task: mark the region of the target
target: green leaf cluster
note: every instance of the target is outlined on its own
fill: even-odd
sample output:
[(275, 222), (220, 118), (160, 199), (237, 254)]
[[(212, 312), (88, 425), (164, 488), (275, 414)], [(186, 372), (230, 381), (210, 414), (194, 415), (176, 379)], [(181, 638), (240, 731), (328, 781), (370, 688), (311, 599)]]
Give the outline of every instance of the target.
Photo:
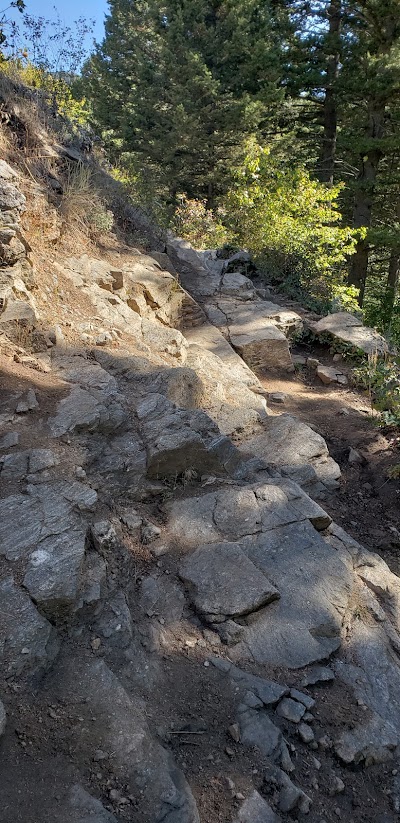
[(277, 161), (272, 150), (252, 142), (243, 166), (236, 173), (236, 183), (223, 202), (233, 242), (250, 249), (259, 260), (263, 267), (278, 279), (309, 293), (314, 298), (328, 302), (340, 293), (337, 288), (342, 287), (346, 272), (347, 257), (354, 252), (356, 242), (362, 232), (343, 226), (338, 201), (342, 188), (342, 184), (330, 187), (313, 180), (305, 166), (284, 166)]

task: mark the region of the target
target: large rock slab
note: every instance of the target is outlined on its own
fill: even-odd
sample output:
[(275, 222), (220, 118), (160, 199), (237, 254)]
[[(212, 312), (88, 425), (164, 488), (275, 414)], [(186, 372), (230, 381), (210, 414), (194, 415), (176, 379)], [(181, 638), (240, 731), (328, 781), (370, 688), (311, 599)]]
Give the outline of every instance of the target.
[(221, 282), (220, 290), (222, 294), (235, 297), (239, 297), (243, 300), (251, 300), (255, 298), (256, 294), (254, 286), (251, 280), (239, 272), (231, 272), (223, 274)]
[(69, 394), (59, 402), (55, 417), (49, 419), (50, 430), (53, 436), (58, 437), (68, 433), (89, 432), (106, 432), (113, 431), (121, 426), (126, 421), (128, 416), (121, 406), (117, 380), (98, 364), (91, 361), (82, 356), (69, 356), (56, 354), (53, 358), (53, 368), (58, 375), (74, 386)]
[(172, 503), (169, 512), (169, 527), (172, 537), (186, 548), (195, 547), (202, 543), (220, 542), (222, 540), (237, 540), (248, 535), (269, 531), (285, 525), (309, 520), (317, 529), (324, 529), (330, 525), (331, 519), (329, 515), (303, 492), (298, 485), (287, 479), (276, 480), (271, 479), (264, 483), (246, 486), (234, 486)]
[(220, 543), (202, 547), (192, 554), (180, 565), (179, 575), (188, 588), (190, 597), (196, 609), (211, 623), (223, 621), (228, 618), (238, 617), (255, 611), (279, 597), (279, 592), (270, 582), (253, 564), (243, 552), (237, 543)]
[[(240, 660), (250, 657), (258, 662), (297, 668), (329, 657), (341, 645), (341, 625), (352, 589), (353, 569), (351, 557), (341, 543), (334, 548), (318, 534), (317, 529), (327, 528), (331, 522), (329, 516), (289, 480), (275, 481), (271, 479), (267, 483), (246, 487), (232, 487), (171, 504), (168, 524), (172, 539), (186, 548), (202, 546), (183, 563), (183, 575), (194, 588), (193, 602), (203, 615), (208, 608), (216, 613), (215, 606), (206, 605), (207, 596), (213, 597), (218, 590), (219, 574), (223, 585), (229, 585), (229, 597), (241, 596), (245, 573), (231, 575), (229, 558), (222, 555), (219, 563), (221, 539), (229, 542), (222, 544), (227, 555), (236, 545), (238, 559), (243, 552), (281, 595), (279, 601), (269, 597), (269, 604), (239, 622), (245, 623), (242, 639), (232, 652), (233, 659)], [(219, 620), (235, 613), (221, 607)], [(219, 553), (213, 557), (213, 543)], [(197, 601), (197, 585), (201, 596)]]
[(99, 431), (104, 432), (112, 431), (117, 428), (126, 420), (126, 416), (120, 404), (111, 401), (106, 404), (99, 401), (89, 392), (75, 386), (66, 398), (62, 399), (58, 405), (56, 415), (49, 420), (50, 429), (53, 437), (60, 437), (68, 433), (91, 432)]
[(19, 677), (23, 674), (34, 673), (49, 667), (57, 654), (59, 646), (54, 629), (47, 619), (38, 612), (28, 595), (16, 585), (12, 576), (0, 581), (0, 597), (2, 616), (0, 623), (0, 658), (2, 670), (6, 678)]
[(252, 391), (242, 380), (237, 378), (228, 365), (216, 355), (203, 349), (199, 346), (191, 345), (188, 351), (186, 362), (200, 381), (200, 388), (198, 400), (198, 406), (205, 410), (218, 425), (223, 434), (230, 435), (236, 432), (240, 433), (253, 431), (266, 416), (266, 403), (264, 398)]
[(386, 341), (379, 333), (372, 329), (363, 325), (362, 320), (346, 312), (338, 312), (325, 317), (316, 323), (309, 324), (313, 332), (319, 336), (323, 335), (327, 335), (347, 344), (348, 344), (356, 350), (360, 350), (367, 354), (375, 354), (382, 355), (389, 350)]
[(89, 487), (77, 482), (56, 481), (51, 485), (44, 483), (28, 487), (28, 494), (13, 495), (0, 501), (0, 552), (10, 561), (23, 560), (25, 571), (24, 585), (44, 613), (53, 619), (57, 619), (73, 609), (79, 595), (82, 567), (84, 559), (87, 521), (79, 512), (92, 511), (97, 501), (97, 493)]
[[(325, 440), (311, 428), (299, 420), (287, 414), (268, 417), (263, 423), (263, 432), (248, 439), (241, 447), (241, 451), (247, 453), (251, 452), (271, 466), (279, 467), (286, 474), (311, 489), (316, 482), (322, 483), (329, 488), (336, 488), (341, 474), (339, 466), (330, 456)], [(306, 472), (303, 481), (300, 470), (308, 465), (312, 468), (312, 475)]]
[(385, 614), (379, 607), (379, 602), (371, 595), (375, 605), (368, 597), (363, 604), (365, 610), (369, 605), (368, 621), (356, 621), (352, 627), (348, 654), (334, 663), (336, 675), (354, 690), (355, 697), (368, 707), (369, 713), (364, 723), (359, 724), (337, 740), (337, 752), (341, 759), (348, 763), (364, 761), (368, 764), (391, 759), (396, 749), (400, 744), (400, 671), (395, 654), (400, 646), (400, 637), (393, 629), (389, 621), (385, 622)]
[(220, 289), (221, 277), (224, 266), (224, 261), (215, 261), (218, 265), (213, 265), (214, 261), (210, 261), (208, 257), (195, 250), (188, 241), (186, 241), (181, 238), (170, 236), (167, 242), (167, 252), (173, 264), (179, 273), (183, 284), (187, 289), (197, 297), (201, 299), (205, 297), (214, 295)]
[(287, 369), (292, 366), (292, 362), (287, 337), (302, 328), (301, 318), (294, 312), (286, 310), (279, 306), (265, 301), (253, 301), (249, 303), (244, 303), (234, 298), (219, 298), (205, 305), (206, 312), (211, 323), (219, 327), (223, 331), (230, 343), (252, 369), (280, 368)]
[[(157, 346), (157, 330), (159, 336), (158, 347), (164, 337), (164, 350), (168, 352), (165, 347), (174, 345), (172, 338), (173, 332), (189, 323), (202, 321), (204, 315), (193, 299), (181, 287), (174, 276), (163, 268), (153, 257), (138, 253), (132, 255), (121, 270), (116, 270), (105, 261), (96, 259), (83, 255), (79, 258), (68, 258), (59, 270), (87, 295), (96, 308), (96, 311), (108, 325), (123, 328), (125, 332), (136, 331), (148, 342), (151, 326), (153, 341)], [(183, 359), (185, 344), (180, 336), (179, 341), (179, 356)], [(141, 324), (141, 319), (149, 322)]]
[(142, 437), (147, 449), (147, 471), (149, 477), (157, 478), (175, 475), (190, 469), (201, 472), (231, 473), (237, 470), (241, 462), (239, 452), (230, 440), (221, 433), (215, 423), (201, 410), (185, 410), (177, 407), (161, 394), (155, 393), (149, 395), (137, 405), (136, 410)]
[(261, 384), (255, 374), (232, 347), (226, 338), (217, 327), (208, 322), (206, 322), (195, 328), (185, 329), (185, 336), (190, 345), (195, 345), (217, 356), (224, 364), (225, 368), (229, 370), (233, 378), (243, 383), (254, 390), (262, 390)]
[(147, 464), (147, 456), (145, 447), (142, 439), (136, 430), (129, 430), (114, 437), (110, 436), (106, 438), (97, 436), (91, 440), (89, 448), (91, 454), (90, 467), (91, 472), (101, 480), (109, 493), (118, 494), (127, 490), (131, 494), (136, 493), (143, 485), (146, 476)]
[(235, 659), (249, 655), (258, 662), (297, 668), (327, 658), (341, 646), (341, 628), (353, 586), (353, 573), (346, 556), (332, 549), (308, 522), (304, 522), (281, 527), (260, 535), (246, 538), (240, 542), (241, 548), (258, 568), (271, 580), (281, 593), (281, 598), (258, 615), (257, 620), (249, 621), (243, 639), (234, 649)]
[(27, 302), (23, 300), (14, 300), (13, 302), (9, 302), (7, 306), (0, 316), (0, 330), (12, 338), (19, 332), (21, 335), (21, 330), (29, 334), (34, 330), (37, 325), (38, 320), (34, 308)]
[(363, 763), (367, 766), (391, 760), (398, 745), (399, 739), (398, 730), (390, 723), (383, 721), (379, 715), (374, 715), (372, 719), (358, 725), (349, 732), (344, 732), (335, 743), (335, 751), (340, 760), (347, 765)]
[(252, 301), (249, 305), (232, 299), (221, 299), (212, 304), (206, 304), (205, 309), (210, 322), (219, 327), (226, 335), (230, 343), (248, 365), (255, 371), (270, 368), (279, 368), (288, 369), (292, 364), (288, 341), (284, 333), (273, 320), (268, 312), (267, 304), (263, 301), (258, 303)]
[(142, 819), (162, 823), (199, 823), (199, 817), (193, 796), (183, 774), (177, 767), (168, 752), (160, 746), (152, 736), (147, 723), (144, 707), (140, 701), (129, 696), (115, 676), (102, 660), (66, 657), (55, 669), (49, 683), (48, 700), (61, 701), (67, 708), (70, 719), (69, 743), (73, 749), (78, 749), (84, 762), (90, 762), (96, 750), (100, 749), (107, 753), (109, 765), (119, 784), (123, 785), (139, 806)]

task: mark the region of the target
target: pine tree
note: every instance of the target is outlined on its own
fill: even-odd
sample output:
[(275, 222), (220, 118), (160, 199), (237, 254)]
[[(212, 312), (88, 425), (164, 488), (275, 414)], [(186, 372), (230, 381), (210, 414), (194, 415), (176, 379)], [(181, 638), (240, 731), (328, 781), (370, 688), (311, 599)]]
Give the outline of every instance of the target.
[(269, 3), (261, 4), (255, 0), (169, 0), (161, 7), (151, 2), (130, 3), (125, 0), (110, 0), (110, 13), (106, 22), (106, 36), (84, 71), (98, 124), (104, 129), (110, 129), (120, 142), (120, 150), (125, 151), (158, 182), (159, 191), (173, 200), (179, 190), (191, 197), (205, 198), (210, 204), (228, 188), (231, 170), (243, 155), (246, 138), (252, 133), (267, 128), (271, 109), (278, 106), (283, 96), (280, 42), (284, 36), (285, 9), (276, 4), (274, 14)]

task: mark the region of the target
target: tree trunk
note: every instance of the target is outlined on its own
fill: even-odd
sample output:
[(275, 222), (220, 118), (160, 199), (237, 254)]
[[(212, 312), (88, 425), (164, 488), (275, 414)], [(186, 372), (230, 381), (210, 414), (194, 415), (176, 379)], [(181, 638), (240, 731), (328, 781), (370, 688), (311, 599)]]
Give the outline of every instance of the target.
[(389, 331), (400, 278), (400, 246), (398, 246), (392, 250), (389, 261), (388, 273), (385, 298), (384, 311), (384, 321), (385, 329)]
[(337, 131), (337, 105), (335, 85), (339, 74), (340, 58), (340, 37), (342, 14), (342, 0), (330, 0), (327, 14), (329, 25), (329, 31), (327, 40), (328, 56), (326, 75), (326, 82), (323, 113), (324, 136), (319, 167), (319, 180), (333, 186), (336, 153)]
[[(382, 149), (377, 147), (370, 150), (367, 155), (362, 155), (353, 211), (353, 227), (369, 229), (371, 225), (375, 188), (379, 164), (383, 156)], [(359, 301), (361, 307), (363, 303), (369, 258), (369, 246), (368, 237), (357, 242), (356, 252), (351, 259), (351, 265), (348, 280), (349, 284), (354, 286), (360, 290)], [(383, 135), (384, 119), (384, 108), (374, 111), (370, 114), (367, 132), (365, 136), (370, 140), (380, 141)]]

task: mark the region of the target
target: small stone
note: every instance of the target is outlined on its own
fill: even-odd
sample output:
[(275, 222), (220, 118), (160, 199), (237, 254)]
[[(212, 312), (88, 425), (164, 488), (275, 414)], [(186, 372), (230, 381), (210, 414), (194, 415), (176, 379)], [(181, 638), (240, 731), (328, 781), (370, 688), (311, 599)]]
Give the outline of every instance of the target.
[(294, 723), (299, 723), (305, 713), (306, 710), (304, 705), (290, 698), (284, 698), (279, 704), (276, 710), (278, 715)]
[(272, 808), (255, 789), (246, 801), (242, 793), (236, 793), (235, 799), (243, 802), (239, 810), (237, 817), (235, 817), (234, 823), (278, 823), (279, 819), (275, 814)]
[(150, 550), (152, 555), (157, 558), (161, 557), (168, 553), (168, 547), (163, 544), (159, 545), (156, 545), (152, 546)]
[(136, 534), (141, 527), (143, 523), (143, 519), (138, 515), (136, 510), (133, 510), (129, 512), (124, 512), (121, 516), (121, 522), (127, 527), (129, 534)]
[(361, 455), (354, 449), (350, 447), (349, 451), (348, 460), (348, 461), (351, 465), (360, 464), (364, 461)]
[(115, 545), (116, 539), (116, 533), (114, 528), (110, 521), (99, 521), (92, 525), (90, 529), (93, 542), (96, 549), (101, 553), (108, 551)]
[(16, 408), (16, 413), (21, 414), (29, 412), (39, 408), (39, 404), (37, 400), (35, 392), (33, 389), (29, 389), (26, 394), (24, 399), (20, 400)]
[(83, 480), (87, 477), (86, 472), (81, 466), (77, 466), (75, 469), (75, 475), (77, 478), (78, 479)]
[(226, 747), (225, 748), (225, 752), (230, 758), (234, 757), (234, 751), (228, 746)]
[(330, 780), (329, 795), (332, 796), (345, 792), (345, 785), (343, 781), (337, 776), (333, 775)]
[(100, 647), (101, 643), (101, 639), (99, 638), (93, 638), (91, 642), (91, 646), (93, 651), (97, 651)]
[(105, 752), (100, 749), (97, 749), (93, 757), (93, 759), (95, 762), (99, 762), (108, 758)]
[(308, 709), (312, 709), (315, 705), (315, 700), (311, 697), (298, 690), (292, 687), (290, 691), (290, 696), (296, 701), (301, 703)]
[(324, 751), (328, 750), (332, 746), (332, 742), (330, 738), (326, 735), (325, 735), (318, 739), (318, 745), (321, 750)]
[(314, 738), (314, 733), (311, 727), (305, 723), (300, 723), (298, 727), (298, 732), (299, 736), (303, 742), (307, 744), (313, 742)]
[(350, 410), (344, 407), (339, 410), (338, 414), (342, 416), (349, 416), (350, 414)]
[(314, 715), (307, 711), (303, 718), (303, 720), (307, 723), (312, 723), (315, 719)]
[(319, 360), (315, 358), (309, 358), (311, 357), (307, 358), (307, 367), (311, 369), (317, 369), (317, 368), (319, 365)]
[(240, 729), (238, 724), (234, 723), (229, 726), (228, 731), (233, 740), (237, 743), (240, 741)]
[(294, 771), (295, 767), (292, 761), (286, 744), (282, 741), (282, 746), (280, 762), (281, 767), (284, 772), (290, 773)]
[(221, 644), (221, 638), (216, 632), (209, 629), (204, 629), (203, 632), (203, 636), (206, 642), (210, 644), (211, 646), (216, 647), (220, 646)]
[(322, 769), (321, 768), (321, 763), (317, 758), (313, 757), (312, 760), (314, 767), (318, 770)]
[(195, 638), (187, 638), (185, 642), (185, 646), (186, 646), (189, 648), (195, 648), (195, 647), (197, 644), (197, 639)]
[(31, 474), (42, 471), (47, 468), (50, 468), (57, 464), (58, 460), (55, 454), (50, 449), (32, 449), (29, 454), (29, 470)]
[(8, 449), (18, 445), (19, 439), (19, 432), (8, 432), (0, 441), (0, 450)]
[(347, 384), (347, 380), (346, 376), (342, 374), (334, 368), (325, 366), (319, 364), (317, 367), (317, 375), (323, 384), (328, 385), (332, 383), (340, 383), (344, 385)]
[(341, 362), (343, 359), (342, 355), (339, 353), (335, 353), (333, 356), (333, 361), (334, 363)]
[(55, 344), (55, 345), (59, 347), (63, 347), (65, 343), (65, 338), (61, 328), (59, 324), (54, 327), (54, 340), (51, 341)]
[(244, 627), (237, 623), (233, 620), (227, 620), (219, 624), (215, 624), (215, 629), (218, 633), (223, 643), (229, 646), (236, 645), (241, 639), (244, 633)]
[(207, 660), (205, 660), (203, 666), (204, 664), (204, 667), (208, 668), (210, 666), (210, 662)]
[(161, 529), (150, 522), (151, 521), (144, 520), (141, 532), (141, 540), (143, 544), (148, 544), (152, 542), (158, 538), (161, 534)]
[(270, 402), (277, 404), (283, 404), (285, 403), (288, 395), (282, 392), (275, 392), (270, 394), (269, 393), (268, 399), (269, 397)]
[(233, 780), (231, 778), (227, 777), (226, 778), (226, 782), (229, 789), (233, 792), (234, 792), (235, 788), (235, 784)]
[(101, 347), (113, 342), (113, 336), (106, 332), (102, 333), (96, 337), (95, 341), (95, 345)]
[(300, 684), (305, 687), (307, 686), (314, 685), (320, 683), (325, 683), (334, 681), (335, 677), (334, 673), (331, 668), (320, 666), (312, 666), (308, 671)]

